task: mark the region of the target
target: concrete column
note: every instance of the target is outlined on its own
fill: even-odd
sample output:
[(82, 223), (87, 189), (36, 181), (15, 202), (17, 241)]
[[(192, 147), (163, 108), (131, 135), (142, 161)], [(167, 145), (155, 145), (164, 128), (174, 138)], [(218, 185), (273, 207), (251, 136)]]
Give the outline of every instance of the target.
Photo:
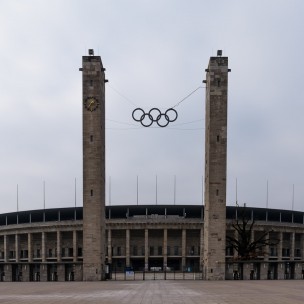
[(283, 232), (279, 232), (279, 237), (278, 252), (278, 260), (280, 261), (282, 260), (282, 256), (283, 240)]
[[(237, 259), (238, 255), (238, 254), (237, 250), (233, 249), (233, 256), (235, 260)], [(237, 231), (235, 229), (234, 233), (234, 237), (237, 241), (239, 236)]]
[(7, 282), (11, 282), (12, 280), (12, 266), (11, 264), (7, 264), (5, 267), (5, 274), (4, 281)]
[[(269, 252), (270, 250), (269, 245), (266, 245), (265, 247), (265, 251), (264, 260), (268, 260), (269, 258)], [(269, 239), (270, 238), (269, 231), (265, 237), (267, 239)]]
[(261, 263), (260, 274), (260, 279), (262, 280), (266, 280), (267, 278), (268, 271), (269, 265), (268, 267), (268, 262), (263, 262), (265, 263)]
[(42, 232), (41, 241), (41, 252), (42, 262), (46, 262), (46, 233), (44, 232)]
[(19, 234), (16, 234), (15, 237), (15, 258), (16, 262), (19, 262), (20, 252), (19, 254), (20, 244), (20, 238)]
[(33, 255), (32, 246), (33, 248), (32, 244), (33, 246), (32, 238), (32, 234), (30, 233), (28, 233), (28, 261), (30, 264), (33, 260)]
[(126, 229), (126, 266), (129, 267), (130, 267), (130, 229)]
[(290, 236), (291, 240), (291, 244), (290, 257), (291, 260), (294, 260), (295, 250), (295, 232), (291, 232)]
[(167, 237), (167, 229), (164, 229), (163, 242), (163, 258), (164, 256), (163, 265), (164, 271), (166, 270), (167, 264), (167, 248), (168, 244)]
[(61, 232), (59, 229), (57, 232), (57, 262), (60, 262), (61, 260)]
[(6, 235), (4, 235), (4, 262), (8, 262), (9, 259), (8, 254), (8, 236)]
[(200, 233), (200, 265), (199, 263), (200, 267), (200, 271), (203, 271), (203, 267), (204, 255), (204, 230), (205, 229), (201, 228)]
[(281, 262), (282, 263), (278, 263), (278, 280), (283, 280), (285, 277), (285, 263)]
[(112, 236), (111, 229), (108, 229), (108, 245), (107, 243), (108, 249), (108, 263), (111, 264), (112, 264)]
[(77, 261), (78, 249), (77, 231), (75, 230), (73, 230), (73, 261), (75, 262)]
[(47, 264), (43, 264), (41, 265), (40, 266), (40, 281), (42, 282), (46, 282), (47, 280)]
[(60, 282), (65, 281), (65, 265), (63, 264), (57, 264), (57, 280)]
[(30, 273), (29, 264), (24, 264), (21, 266), (22, 272), (22, 281), (24, 282), (28, 282), (30, 279)]
[(251, 238), (251, 242), (254, 242), (255, 236), (255, 232), (252, 228), (251, 233), (251, 237), (250, 235)]
[(148, 229), (145, 229), (145, 270), (148, 270), (149, 268), (149, 242)]
[(304, 258), (304, 234), (302, 234), (301, 241), (301, 255), (303, 261)]
[(186, 229), (183, 229), (182, 232), (182, 269), (184, 272), (186, 265)]

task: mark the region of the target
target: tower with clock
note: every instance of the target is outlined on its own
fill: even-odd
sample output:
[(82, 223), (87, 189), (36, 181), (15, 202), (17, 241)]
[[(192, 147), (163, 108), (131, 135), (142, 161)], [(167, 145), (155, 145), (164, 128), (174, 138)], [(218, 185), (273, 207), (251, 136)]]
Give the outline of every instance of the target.
[(89, 49), (89, 56), (82, 56), (82, 81), (83, 95), (82, 102), (83, 124), (83, 281), (95, 281), (104, 279), (105, 265), (105, 81), (105, 73), (100, 56), (94, 56), (94, 51)]
[(226, 192), (227, 158), (227, 106), (228, 84), (228, 72), (231, 72), (228, 68), (228, 57), (222, 57), (222, 51), (218, 50), (217, 57), (211, 57), (206, 72), (206, 101), (205, 124), (205, 193), (204, 197), (205, 201), (204, 214), (204, 250), (203, 259), (204, 277), (208, 280), (225, 280), (225, 259), (226, 237)]

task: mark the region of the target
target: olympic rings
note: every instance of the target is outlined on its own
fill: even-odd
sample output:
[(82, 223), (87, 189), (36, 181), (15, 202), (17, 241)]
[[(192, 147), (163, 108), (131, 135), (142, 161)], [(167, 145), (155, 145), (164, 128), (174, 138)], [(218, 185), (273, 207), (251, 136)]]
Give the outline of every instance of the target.
[(132, 117), (135, 121), (139, 122), (145, 127), (150, 127), (155, 121), (159, 127), (167, 127), (170, 122), (174, 122), (177, 119), (178, 115), (176, 110), (172, 108), (167, 109), (165, 113), (163, 113), (157, 108), (153, 108), (147, 113), (145, 113), (143, 109), (139, 108), (136, 108), (132, 113)]

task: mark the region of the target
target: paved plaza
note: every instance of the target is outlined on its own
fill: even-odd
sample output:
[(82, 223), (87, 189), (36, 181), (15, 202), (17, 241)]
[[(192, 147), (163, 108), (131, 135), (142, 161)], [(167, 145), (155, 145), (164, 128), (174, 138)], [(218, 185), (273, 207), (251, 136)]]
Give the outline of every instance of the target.
[(53, 304), (62, 303), (67, 304), (74, 303), (131, 304), (205, 304), (223, 303), (228, 304), (263, 304), (304, 303), (304, 281), (299, 281), (293, 280), (291, 281), (222, 281), (218, 282), (204, 281), (144, 281), (122, 282), (113, 281), (101, 282), (65, 282), (61, 283), (57, 282), (40, 283), (0, 283), (0, 304), (37, 303)]

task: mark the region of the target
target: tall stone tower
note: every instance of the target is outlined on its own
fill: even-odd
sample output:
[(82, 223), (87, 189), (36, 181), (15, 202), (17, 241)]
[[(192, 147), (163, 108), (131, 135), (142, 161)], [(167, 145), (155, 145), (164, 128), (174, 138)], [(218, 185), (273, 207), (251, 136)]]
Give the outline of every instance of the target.
[(204, 222), (204, 275), (206, 280), (225, 280), (225, 275), (226, 212), (226, 174), (227, 152), (227, 100), (228, 78), (228, 57), (221, 57), (223, 51), (218, 51), (218, 56), (210, 58), (209, 65), (206, 71), (206, 101), (205, 134), (205, 193)]
[(105, 81), (105, 73), (100, 56), (94, 56), (94, 51), (89, 49), (89, 56), (82, 56), (82, 73), (83, 95), (82, 103), (83, 115), (83, 281), (95, 281), (104, 279), (105, 266)]

